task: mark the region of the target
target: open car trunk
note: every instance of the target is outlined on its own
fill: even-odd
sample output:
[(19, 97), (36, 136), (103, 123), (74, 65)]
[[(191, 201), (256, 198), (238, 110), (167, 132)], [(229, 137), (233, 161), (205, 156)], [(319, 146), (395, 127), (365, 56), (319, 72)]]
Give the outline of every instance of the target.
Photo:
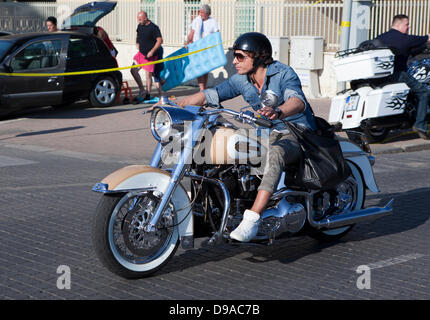
[(112, 11), (113, 11), (117, 4), (118, 3), (114, 1), (110, 2), (94, 2), (88, 3), (79, 7), (75, 9), (71, 16), (66, 19), (63, 23), (61, 27), (62, 30), (74, 30), (83, 32), (88, 33), (94, 33), (94, 28), (99, 20), (101, 19)]

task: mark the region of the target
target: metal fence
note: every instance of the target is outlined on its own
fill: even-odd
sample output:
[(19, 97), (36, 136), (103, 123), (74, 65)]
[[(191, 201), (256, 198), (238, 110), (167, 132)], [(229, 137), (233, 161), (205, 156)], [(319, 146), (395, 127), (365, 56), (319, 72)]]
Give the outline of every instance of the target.
[[(193, 18), (198, 15), (198, 11), (201, 3), (210, 2), (213, 17), (218, 21), (225, 47), (231, 46), (232, 42), (239, 34), (249, 31), (259, 31), (271, 36), (322, 36), (325, 40), (325, 50), (338, 50), (340, 38), (339, 30), (342, 16), (343, 0), (325, 0), (321, 1), (311, 0), (216, 0), (209, 1), (191, 0), (144, 0), (138, 1), (120, 0), (114, 11), (102, 19), (99, 24), (107, 31), (113, 40), (134, 42), (137, 23), (136, 16), (138, 11), (145, 10), (151, 20), (159, 26), (162, 32), (165, 45), (180, 46), (184, 44)], [(46, 17), (50, 15), (57, 16), (60, 23), (78, 6), (90, 0), (71, 0), (57, 3), (37, 2), (15, 3), (0, 3), (0, 30), (9, 31), (14, 33), (46, 30), (44, 24)], [(411, 34), (426, 34), (430, 28), (430, 0), (373, 0), (371, 11), (370, 34), (371, 38), (389, 29), (392, 17), (400, 12), (409, 15), (411, 20)]]
[(47, 16), (57, 16), (57, 8), (55, 3), (47, 3), (31, 5), (20, 3), (0, 3), (0, 31), (6, 31), (14, 33), (22, 33), (39, 31), (45, 29), (44, 22)]

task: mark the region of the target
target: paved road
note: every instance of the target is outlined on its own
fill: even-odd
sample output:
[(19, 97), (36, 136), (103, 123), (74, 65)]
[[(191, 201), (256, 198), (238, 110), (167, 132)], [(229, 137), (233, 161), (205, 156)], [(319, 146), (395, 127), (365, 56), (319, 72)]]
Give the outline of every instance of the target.
[[(321, 244), (308, 237), (287, 239), (276, 244), (274, 248), (224, 245), (213, 248), (203, 248), (197, 240), (195, 250), (187, 251), (179, 250), (167, 266), (151, 278), (130, 281), (116, 277), (103, 268), (95, 257), (90, 239), (90, 220), (100, 196), (90, 191), (93, 184), (112, 171), (135, 159), (145, 159), (151, 153), (148, 141), (152, 139), (147, 128), (147, 115), (141, 116), (142, 107), (130, 106), (119, 106), (107, 109), (89, 109), (76, 107), (61, 111), (43, 110), (0, 122), (0, 177), (2, 192), (0, 198), (0, 299), (430, 299), (430, 221), (430, 150), (377, 155), (375, 174), (382, 194), (368, 194), (366, 205), (385, 204), (390, 198), (395, 198), (394, 215), (356, 226), (342, 241), (332, 244)], [(370, 271), (370, 289), (358, 289), (357, 284), (361, 275), (356, 269), (364, 264)], [(70, 289), (58, 289), (57, 284), (64, 271), (61, 266), (70, 268), (71, 276)]]
[[(34, 110), (16, 115), (0, 122), (0, 145), (6, 145), (21, 146), (28, 149), (43, 150), (47, 152), (65, 152), (79, 156), (84, 154), (93, 159), (98, 156), (118, 161), (147, 163), (151, 157), (156, 142), (153, 138), (149, 126), (150, 113), (141, 114), (149, 109), (149, 105), (118, 105), (108, 108), (90, 108), (87, 103), (76, 103), (69, 107), (60, 109), (44, 108)], [(426, 141), (421, 139), (414, 133), (407, 130), (392, 132), (386, 143), (372, 145), (372, 151), (376, 154), (430, 149), (430, 140)], [(330, 99), (315, 99), (310, 101), (316, 114), (327, 119), (330, 106)], [(187, 87), (179, 87), (169, 91), (169, 95), (178, 98), (196, 92), (197, 88)], [(238, 97), (222, 104), (226, 107), (237, 110), (245, 104), (242, 98)]]

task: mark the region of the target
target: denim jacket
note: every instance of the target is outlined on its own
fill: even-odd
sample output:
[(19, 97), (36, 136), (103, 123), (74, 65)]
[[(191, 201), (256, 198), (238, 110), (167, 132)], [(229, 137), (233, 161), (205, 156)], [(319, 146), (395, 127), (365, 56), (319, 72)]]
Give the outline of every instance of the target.
[[(294, 70), (290, 67), (278, 61), (275, 61), (267, 67), (265, 79), (261, 92), (262, 93), (267, 90), (273, 91), (278, 97), (278, 105), (282, 105), (286, 101), (292, 97), (296, 97), (302, 100), (305, 104), (305, 108), (303, 112), (284, 118), (283, 120), (297, 123), (306, 127), (312, 130), (316, 129), (315, 121), (309, 104), (302, 91), (300, 80)], [(246, 102), (256, 111), (262, 107), (260, 96), (257, 88), (251, 82), (248, 75), (243, 75), (235, 74), (230, 78), (213, 88), (204, 90), (205, 97), (207, 102), (216, 105), (223, 101), (242, 95)], [(286, 128), (281, 120), (276, 119), (272, 121), (276, 129), (281, 130)]]

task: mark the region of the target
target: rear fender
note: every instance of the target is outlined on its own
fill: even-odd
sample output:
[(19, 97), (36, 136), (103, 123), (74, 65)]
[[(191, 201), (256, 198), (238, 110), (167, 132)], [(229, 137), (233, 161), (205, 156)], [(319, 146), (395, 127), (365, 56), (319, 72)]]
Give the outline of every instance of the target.
[[(94, 186), (93, 191), (109, 194), (135, 192), (156, 189), (164, 194), (170, 181), (171, 175), (167, 172), (160, 169), (145, 165), (132, 165), (120, 169), (112, 173), (106, 177), (99, 183)], [(177, 221), (180, 222), (178, 229), (181, 240), (181, 244), (185, 249), (193, 247), (193, 218), (192, 207), (187, 192), (181, 184), (178, 185), (171, 199), (177, 214)]]
[(369, 158), (365, 152), (361, 150), (358, 146), (349, 141), (345, 140), (341, 140), (340, 145), (345, 159), (351, 162), (356, 165), (356, 166), (360, 171), (365, 182), (367, 188), (373, 192), (380, 192), (375, 179)]

